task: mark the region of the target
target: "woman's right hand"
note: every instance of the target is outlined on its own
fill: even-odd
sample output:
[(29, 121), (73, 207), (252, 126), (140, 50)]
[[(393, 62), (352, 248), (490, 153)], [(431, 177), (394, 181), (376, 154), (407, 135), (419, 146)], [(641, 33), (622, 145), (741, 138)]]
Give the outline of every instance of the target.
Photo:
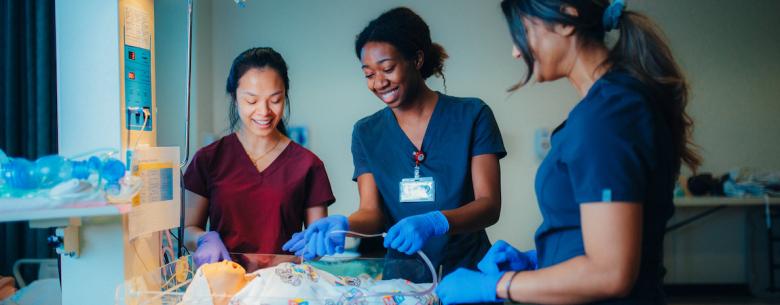
[(296, 256), (302, 256), (306, 259), (309, 260), (319, 256), (330, 255), (343, 252), (346, 233), (341, 231), (347, 231), (349, 226), (347, 217), (340, 215), (333, 215), (317, 220), (302, 232), (294, 234), (290, 240), (283, 245), (282, 249), (289, 252), (294, 252)]
[(496, 273), (510, 271), (520, 271), (533, 270), (537, 269), (537, 256), (535, 250), (523, 252), (519, 251), (503, 240), (499, 240), (492, 246), (477, 266), (479, 270), (485, 273)]
[(214, 231), (209, 231), (200, 236), (197, 241), (197, 248), (193, 256), (194, 263), (198, 266), (209, 263), (213, 263), (225, 260), (231, 260), (228, 252), (218, 233)]

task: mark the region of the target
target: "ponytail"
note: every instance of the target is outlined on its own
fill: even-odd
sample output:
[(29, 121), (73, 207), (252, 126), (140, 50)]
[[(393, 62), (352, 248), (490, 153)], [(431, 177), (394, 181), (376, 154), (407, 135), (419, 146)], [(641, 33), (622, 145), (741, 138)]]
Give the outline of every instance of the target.
[(611, 64), (613, 69), (622, 69), (651, 89), (654, 94), (654, 102), (664, 121), (670, 129), (675, 152), (681, 162), (686, 164), (694, 173), (701, 164), (701, 159), (692, 140), (693, 121), (686, 111), (689, 98), (689, 86), (679, 66), (674, 59), (670, 48), (658, 26), (645, 15), (631, 11), (624, 12), (618, 25), (620, 35), (616, 44), (610, 52), (607, 62)]
[[(520, 50), (528, 71), (523, 80), (511, 87), (508, 91), (514, 91), (527, 84), (534, 71), (534, 57), (528, 42), (526, 30), (522, 20), (523, 16), (537, 18), (549, 25), (558, 24), (573, 26), (576, 33), (583, 43), (598, 43), (604, 45), (605, 32), (615, 29), (619, 30), (619, 37), (615, 46), (609, 51), (608, 58), (602, 65), (612, 69), (625, 71), (638, 80), (652, 92), (652, 102), (670, 131), (677, 162), (677, 169), (684, 162), (694, 173), (701, 163), (701, 159), (692, 140), (693, 121), (686, 111), (689, 98), (689, 86), (668, 45), (659, 27), (643, 14), (625, 10), (625, 0), (615, 0), (611, 3), (607, 0), (502, 0), (501, 6), (516, 47)], [(565, 13), (564, 7), (570, 7), (577, 10), (577, 16)]]

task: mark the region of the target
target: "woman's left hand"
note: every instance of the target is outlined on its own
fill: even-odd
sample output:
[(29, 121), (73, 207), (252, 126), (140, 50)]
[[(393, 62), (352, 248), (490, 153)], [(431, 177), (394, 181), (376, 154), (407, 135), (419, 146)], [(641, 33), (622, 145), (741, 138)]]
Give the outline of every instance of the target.
[(384, 240), (384, 247), (394, 249), (409, 255), (413, 254), (421, 249), (429, 238), (444, 235), (449, 229), (449, 223), (446, 217), (439, 211), (436, 211), (408, 217), (403, 219), (390, 228)]
[(503, 302), (503, 300), (498, 298), (496, 294), (496, 286), (504, 273), (484, 273), (463, 268), (460, 268), (446, 276), (436, 289), (436, 293), (443, 305), (455, 304), (482, 303), (497, 302)]
[(537, 254), (535, 250), (523, 252), (516, 249), (504, 240), (499, 240), (491, 247), (477, 266), (480, 271), (487, 273), (493, 273), (509, 271), (520, 271), (533, 270), (537, 269)]

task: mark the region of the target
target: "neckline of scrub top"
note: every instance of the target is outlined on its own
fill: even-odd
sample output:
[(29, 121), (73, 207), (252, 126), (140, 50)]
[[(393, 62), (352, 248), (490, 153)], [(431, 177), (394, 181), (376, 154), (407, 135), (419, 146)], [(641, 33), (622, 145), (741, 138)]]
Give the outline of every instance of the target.
[(602, 76), (593, 83), (586, 93), (586, 95), (581, 98), (572, 108), (567, 116), (567, 118), (562, 121), (552, 132), (551, 136), (553, 136), (560, 131), (565, 127), (568, 120), (568, 116), (577, 108), (582, 105), (583, 101), (588, 100), (590, 96), (596, 92), (596, 89), (601, 86), (603, 82), (607, 81), (607, 78), (613, 76), (610, 74), (616, 74), (621, 73), (620, 70), (610, 70), (602, 75)]
[[(436, 131), (433, 131), (439, 115), (438, 114), (441, 110), (443, 101), (441, 92), (435, 91), (437, 95), (437, 101), (426, 128), (421, 145), (420, 150), (427, 155), (430, 148), (430, 135)], [(410, 153), (410, 161), (414, 153), (418, 151), (417, 148), (409, 137), (400, 126), (392, 110), (388, 107), (386, 107), (386, 114), (389, 120), (394, 123), (392, 129), (408, 144), (405, 144), (413, 149)]]
[(247, 163), (250, 165), (251, 171), (262, 177), (272, 173), (285, 157), (287, 155), (287, 151), (293, 146), (293, 141), (288, 142), (287, 144), (280, 154), (262, 171), (258, 170), (256, 166), (249, 157), (245, 149), (238, 138), (235, 132), (230, 135), (234, 141), (234, 145), (236, 145), (244, 152), (241, 157), (243, 163)]

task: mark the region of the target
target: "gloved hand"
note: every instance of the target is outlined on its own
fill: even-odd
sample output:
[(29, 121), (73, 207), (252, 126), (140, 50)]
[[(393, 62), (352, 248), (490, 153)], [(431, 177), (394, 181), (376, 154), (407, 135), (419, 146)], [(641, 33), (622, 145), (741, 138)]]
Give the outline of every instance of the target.
[(537, 256), (535, 250), (524, 252), (519, 251), (503, 240), (499, 240), (492, 246), (477, 266), (479, 270), (485, 273), (494, 273), (510, 271), (520, 271), (533, 270), (537, 269)]
[(303, 232), (298, 232), (293, 234), (290, 240), (289, 240), (282, 246), (282, 250), (295, 253), (299, 251), (305, 247), (306, 243), (304, 238), (305, 234), (304, 236), (305, 231), (301, 231)]
[(230, 256), (218, 233), (214, 231), (209, 231), (199, 237), (197, 241), (197, 248), (193, 256), (193, 259), (196, 265), (199, 266), (204, 264), (218, 262), (222, 260), (226, 260), (231, 261)]
[(504, 273), (484, 273), (463, 268), (460, 268), (445, 277), (436, 289), (436, 293), (443, 305), (455, 304), (476, 303), (503, 302), (503, 300), (496, 297), (496, 287), (500, 279)]
[(294, 252), (296, 256), (302, 256), (306, 259), (309, 260), (319, 256), (336, 254), (344, 251), (344, 246), (346, 233), (330, 233), (336, 231), (347, 231), (349, 226), (347, 217), (340, 215), (333, 215), (318, 220), (311, 224), (302, 234), (294, 234), (292, 238), (283, 247), (284, 250)]
[(432, 237), (444, 235), (449, 229), (449, 224), (447, 218), (439, 211), (434, 211), (423, 214), (412, 216), (403, 219), (390, 228), (384, 240), (384, 246), (409, 255), (413, 254), (422, 248), (427, 240)]

